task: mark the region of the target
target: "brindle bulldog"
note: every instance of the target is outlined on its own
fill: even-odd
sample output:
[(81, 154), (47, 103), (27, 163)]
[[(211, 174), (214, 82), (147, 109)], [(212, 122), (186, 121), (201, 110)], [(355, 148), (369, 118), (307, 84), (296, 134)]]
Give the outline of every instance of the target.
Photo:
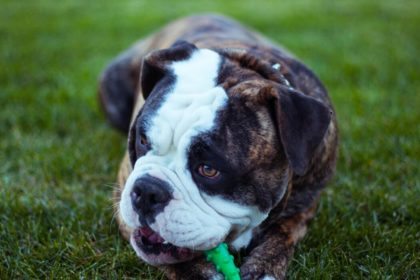
[(325, 88), (310, 70), (285, 50), (262, 36), (229, 19), (215, 15), (198, 15), (173, 22), (160, 31), (137, 43), (114, 60), (103, 72), (100, 83), (99, 95), (102, 106), (110, 122), (121, 131), (128, 132), (128, 147), (118, 175), (119, 188), (114, 194), (119, 225), (122, 235), (129, 240), (137, 255), (147, 263), (161, 267), (170, 279), (223, 279), (212, 264), (206, 262), (202, 252), (226, 241), (232, 252), (241, 252), (242, 260), (240, 271), (242, 279), (283, 279), (296, 244), (305, 234), (308, 223), (313, 216), (320, 193), (334, 171), (337, 151), (337, 125), (333, 109)]

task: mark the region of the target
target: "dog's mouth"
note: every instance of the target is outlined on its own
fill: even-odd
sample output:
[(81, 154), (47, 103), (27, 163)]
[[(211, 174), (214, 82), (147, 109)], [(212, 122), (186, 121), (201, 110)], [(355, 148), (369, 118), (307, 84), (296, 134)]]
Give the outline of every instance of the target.
[(182, 248), (174, 245), (164, 240), (159, 234), (155, 232), (149, 227), (145, 226), (136, 229), (132, 234), (131, 239), (131, 243), (138, 255), (145, 261), (150, 264), (155, 265), (159, 265), (170, 264), (187, 261), (192, 259), (201, 253), (187, 248)]

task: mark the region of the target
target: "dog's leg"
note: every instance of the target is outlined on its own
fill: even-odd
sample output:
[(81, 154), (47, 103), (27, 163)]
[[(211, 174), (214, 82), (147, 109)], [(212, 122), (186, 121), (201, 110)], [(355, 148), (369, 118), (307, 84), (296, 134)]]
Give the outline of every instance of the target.
[(295, 245), (306, 233), (308, 223), (313, 216), (316, 208), (315, 203), (314, 206), (306, 210), (288, 217), (282, 218), (275, 223), (271, 225), (252, 241), (258, 244), (252, 250), (241, 267), (241, 279), (245, 280), (256, 279), (260, 280), (285, 279), (288, 264), (293, 255)]
[(128, 132), (130, 122), (137, 91), (141, 67), (142, 58), (150, 51), (150, 47), (152, 42), (152, 38), (150, 38), (139, 42), (129, 49), (121, 54), (110, 63), (101, 74), (99, 85), (99, 92), (98, 92), (100, 103), (108, 119), (113, 126), (122, 132)]
[(163, 267), (163, 269), (168, 279), (175, 280), (220, 280), (224, 279), (222, 275), (216, 271), (215, 266), (207, 261), (204, 257), (201, 257), (188, 262), (171, 265)]

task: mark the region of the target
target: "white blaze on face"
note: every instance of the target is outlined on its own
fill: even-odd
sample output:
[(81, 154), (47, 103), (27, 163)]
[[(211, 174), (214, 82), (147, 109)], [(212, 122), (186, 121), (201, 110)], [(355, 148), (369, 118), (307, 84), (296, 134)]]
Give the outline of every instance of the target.
[[(137, 178), (147, 174), (161, 179), (169, 183), (173, 189), (173, 198), (169, 203), (155, 218), (155, 222), (149, 226), (167, 241), (177, 246), (202, 250), (211, 248), (222, 242), (233, 227), (250, 237), (250, 229), (261, 222), (266, 216), (262, 214), (254, 207), (241, 206), (235, 203), (219, 198), (201, 194), (194, 182), (187, 165), (188, 149), (191, 144), (192, 138), (200, 133), (211, 130), (214, 125), (217, 111), (226, 104), (227, 96), (223, 88), (216, 85), (221, 57), (216, 52), (206, 49), (199, 49), (194, 51), (190, 58), (183, 61), (173, 62), (170, 66), (175, 76), (175, 82), (171, 90), (165, 95), (163, 103), (151, 119), (146, 135), (152, 148), (146, 155), (138, 159), (125, 185), (120, 204), (121, 214), (126, 224), (134, 228), (140, 226), (137, 215), (132, 208), (130, 198), (130, 193)], [(238, 241), (246, 245), (250, 241), (246, 236), (247, 241)]]

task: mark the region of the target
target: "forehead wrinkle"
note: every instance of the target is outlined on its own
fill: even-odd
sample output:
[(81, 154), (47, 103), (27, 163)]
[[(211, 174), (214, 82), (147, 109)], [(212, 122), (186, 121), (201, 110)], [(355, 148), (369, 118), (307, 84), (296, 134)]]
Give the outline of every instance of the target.
[(203, 94), (203, 98), (199, 97), (195, 100), (183, 111), (183, 115), (180, 120), (176, 125), (174, 130), (175, 134), (173, 144), (178, 145), (183, 137), (187, 137), (189, 138), (201, 131), (209, 130), (213, 124), (214, 120), (214, 115), (217, 111), (223, 104), (225, 99), (225, 92), (221, 88), (217, 87), (208, 92)]
[(220, 55), (213, 51), (206, 49), (197, 49), (188, 60), (173, 62), (170, 66), (171, 71), (175, 77), (175, 82), (166, 96), (164, 102), (152, 119), (152, 125), (149, 135), (153, 147), (159, 155), (163, 155), (174, 149), (179, 150), (185, 150), (190, 142), (192, 137), (203, 131), (210, 129), (214, 125), (216, 111), (224, 104), (227, 97), (226, 93), (223, 88), (216, 86), (221, 59)]

